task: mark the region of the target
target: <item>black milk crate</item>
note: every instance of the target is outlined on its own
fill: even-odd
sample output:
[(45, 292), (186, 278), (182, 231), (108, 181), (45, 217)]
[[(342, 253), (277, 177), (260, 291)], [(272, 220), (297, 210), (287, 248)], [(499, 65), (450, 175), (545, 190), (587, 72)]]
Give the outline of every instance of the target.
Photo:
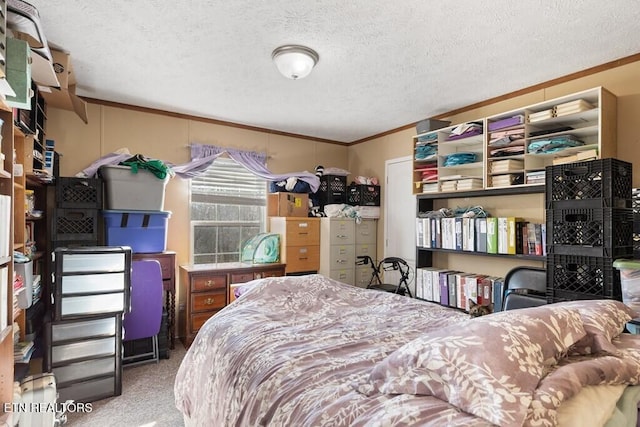
[(97, 209), (55, 209), (52, 224), (52, 232), (53, 236), (52, 240), (60, 242), (69, 240), (76, 241), (85, 240), (90, 241), (94, 241), (98, 240), (99, 232), (99, 217)]
[(80, 208), (101, 209), (103, 201), (103, 186), (102, 179), (96, 178), (57, 177), (55, 186), (56, 192), (56, 208), (71, 208), (76, 209)]
[(324, 206), (328, 204), (343, 204), (347, 202), (347, 193), (346, 176), (334, 175), (323, 175), (320, 179), (320, 185), (317, 192), (320, 206)]
[(351, 184), (348, 188), (347, 203), (353, 206), (380, 206), (380, 186), (378, 185)]
[(547, 209), (558, 209), (575, 207), (592, 208), (602, 207), (631, 208), (632, 198), (632, 167), (631, 163), (615, 159), (604, 159), (551, 166), (546, 168), (545, 192)]
[(612, 299), (621, 300), (621, 289), (619, 272), (612, 266), (614, 258), (604, 257), (592, 257), (576, 255), (565, 255), (547, 254), (547, 299), (549, 303), (582, 299)]
[(633, 253), (633, 231), (634, 225), (632, 209), (616, 208), (601, 208), (585, 209), (578, 208), (574, 209), (559, 209), (547, 210), (546, 214), (547, 230), (547, 247), (549, 253), (561, 255), (577, 255), (607, 257), (631, 257)]

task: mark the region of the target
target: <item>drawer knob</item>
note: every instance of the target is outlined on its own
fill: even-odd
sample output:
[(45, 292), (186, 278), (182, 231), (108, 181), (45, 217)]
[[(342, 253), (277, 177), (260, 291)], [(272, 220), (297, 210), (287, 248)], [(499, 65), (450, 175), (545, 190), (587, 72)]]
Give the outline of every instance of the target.
[(206, 288), (207, 287), (212, 287), (214, 285), (214, 281), (210, 279), (205, 283)]
[(262, 278), (262, 274), (260, 273), (256, 273), (255, 277), (256, 279), (260, 279)]
[(214, 298), (208, 297), (210, 298), (207, 298), (204, 302), (205, 305), (210, 305), (214, 304), (215, 301)]

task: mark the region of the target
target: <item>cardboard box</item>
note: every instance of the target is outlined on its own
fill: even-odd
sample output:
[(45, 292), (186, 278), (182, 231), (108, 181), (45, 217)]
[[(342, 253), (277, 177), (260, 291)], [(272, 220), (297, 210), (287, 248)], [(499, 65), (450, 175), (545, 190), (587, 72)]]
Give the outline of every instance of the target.
[(86, 102), (76, 95), (76, 82), (72, 67), (70, 54), (58, 50), (52, 49), (51, 52), (53, 60), (53, 67), (60, 85), (59, 88), (52, 87), (45, 89), (41, 87), (41, 92), (46, 101), (48, 106), (73, 111), (86, 123), (88, 123), (87, 108)]
[(309, 201), (308, 194), (304, 193), (277, 192), (268, 194), (267, 207), (267, 212), (268, 216), (297, 217), (308, 217)]

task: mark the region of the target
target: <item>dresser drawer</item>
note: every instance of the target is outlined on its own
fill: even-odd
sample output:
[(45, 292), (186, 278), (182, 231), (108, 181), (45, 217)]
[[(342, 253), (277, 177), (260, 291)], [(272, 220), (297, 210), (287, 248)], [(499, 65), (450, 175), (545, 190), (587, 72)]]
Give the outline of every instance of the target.
[(342, 269), (347, 268), (353, 269), (355, 265), (355, 245), (331, 245), (329, 249), (330, 262), (329, 267), (331, 269), (338, 268)]
[(210, 292), (204, 292), (191, 295), (191, 308), (192, 312), (209, 311), (216, 310), (222, 308), (226, 305), (226, 289), (221, 289), (221, 290)]
[(162, 275), (162, 279), (165, 280), (172, 279), (174, 274), (175, 269), (174, 262), (174, 256), (163, 256), (156, 258), (159, 262), (161, 267)]
[(254, 278), (257, 279), (271, 277), (276, 277), (283, 276), (284, 274), (284, 267), (283, 269), (269, 270), (264, 271), (256, 272)]
[(251, 273), (231, 273), (230, 278), (231, 276), (230, 283), (230, 284), (234, 284), (243, 283), (250, 281), (254, 279), (254, 273), (250, 272)]
[(227, 281), (227, 275), (220, 275), (194, 276), (191, 283), (191, 292), (206, 291), (216, 289), (226, 289)]
[(198, 332), (198, 331), (207, 320), (217, 312), (217, 311), (213, 312), (209, 312), (196, 314), (192, 315), (190, 320), (191, 328), (190, 332), (194, 334)]
[(320, 245), (315, 245), (313, 246), (290, 246), (286, 247), (284, 260), (286, 261), (286, 270), (288, 273), (295, 272), (318, 271), (320, 263)]
[(316, 220), (304, 220), (298, 219), (292, 220), (288, 219), (286, 222), (286, 246), (294, 245), (292, 246), (303, 245), (319, 245), (320, 237), (319, 222)]

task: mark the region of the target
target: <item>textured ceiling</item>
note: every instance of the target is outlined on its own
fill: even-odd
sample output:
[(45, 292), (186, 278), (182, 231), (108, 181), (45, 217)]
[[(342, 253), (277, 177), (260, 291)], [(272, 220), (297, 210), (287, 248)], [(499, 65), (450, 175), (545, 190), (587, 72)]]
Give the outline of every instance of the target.
[[(30, 0), (39, 11), (46, 39), (70, 52), (78, 82), (77, 93), (82, 96), (181, 113), (342, 142), (351, 142), (413, 123), (432, 116), (640, 52), (640, 2), (636, 0), (487, 0), (436, 1), (432, 0), (311, 0), (211, 0), (136, 1)], [(272, 49), (284, 44), (302, 44), (317, 50), (321, 59), (308, 78), (294, 81), (280, 75), (271, 60)]]

